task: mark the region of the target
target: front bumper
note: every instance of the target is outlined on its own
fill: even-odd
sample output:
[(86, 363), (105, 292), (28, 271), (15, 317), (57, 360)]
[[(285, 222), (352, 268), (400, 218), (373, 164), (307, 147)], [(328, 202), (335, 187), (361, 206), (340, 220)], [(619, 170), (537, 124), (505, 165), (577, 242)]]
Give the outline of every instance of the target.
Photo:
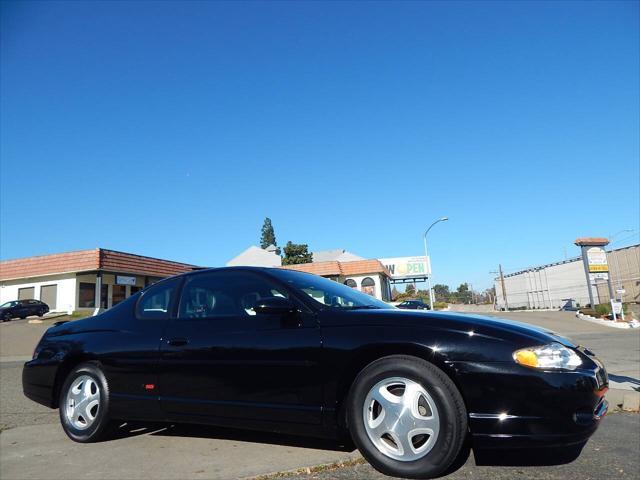
[(54, 387), (57, 371), (59, 366), (59, 362), (50, 360), (42, 361), (37, 359), (25, 363), (23, 367), (22, 376), (22, 380), (23, 392), (26, 397), (36, 402), (51, 408), (57, 407), (54, 395)]
[(604, 397), (609, 385), (605, 368), (593, 357), (584, 368), (571, 371), (541, 371), (505, 362), (487, 363), (455, 362), (453, 366), (469, 413), (469, 426), (475, 448), (510, 448), (566, 446), (585, 442), (596, 430), (608, 409), (608, 403)]

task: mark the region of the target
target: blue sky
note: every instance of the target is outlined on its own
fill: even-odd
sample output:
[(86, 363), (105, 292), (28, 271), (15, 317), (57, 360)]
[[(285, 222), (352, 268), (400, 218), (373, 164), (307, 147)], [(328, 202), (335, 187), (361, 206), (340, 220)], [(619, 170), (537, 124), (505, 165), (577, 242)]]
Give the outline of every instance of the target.
[(430, 241), (435, 281), (453, 285), (469, 280), (477, 289), (489, 286), (498, 262), (508, 271), (579, 254), (572, 242), (577, 236), (607, 236), (627, 228), (637, 232), (618, 235), (617, 245), (637, 243), (640, 217), (639, 7), (637, 2), (351, 2), (2, 2), (0, 76), (1, 259), (88, 248), (102, 247), (218, 267), (257, 240), (264, 216), (272, 217), (279, 243), (308, 243), (313, 250), (344, 248), (370, 258), (421, 254), (423, 228), (444, 214), (452, 220), (432, 229)]

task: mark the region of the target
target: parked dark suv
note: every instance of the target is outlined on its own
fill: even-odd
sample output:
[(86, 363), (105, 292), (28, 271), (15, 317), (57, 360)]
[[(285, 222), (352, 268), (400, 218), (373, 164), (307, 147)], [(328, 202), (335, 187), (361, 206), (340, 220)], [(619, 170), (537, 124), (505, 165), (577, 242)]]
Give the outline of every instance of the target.
[(425, 310), (429, 310), (430, 306), (425, 303), (421, 300), (408, 300), (401, 303), (400, 304), (396, 306), (401, 309), (408, 309)]
[(0, 319), (4, 322), (9, 321), (13, 318), (19, 318), (23, 319), (29, 316), (36, 315), (41, 317), (49, 311), (49, 306), (43, 302), (33, 299), (28, 299), (26, 300), (20, 300), (10, 301), (0, 305)]

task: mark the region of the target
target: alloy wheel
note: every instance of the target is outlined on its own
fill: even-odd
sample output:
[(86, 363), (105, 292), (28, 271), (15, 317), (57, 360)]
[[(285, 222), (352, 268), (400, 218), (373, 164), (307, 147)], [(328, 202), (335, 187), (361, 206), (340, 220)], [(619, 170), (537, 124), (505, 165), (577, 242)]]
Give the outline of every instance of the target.
[(66, 395), (65, 414), (67, 419), (72, 426), (80, 431), (89, 428), (95, 421), (97, 417), (100, 404), (100, 390), (98, 382), (89, 375), (81, 375), (74, 380), (68, 390)]
[(440, 429), (440, 422), (437, 408), (433, 399), (422, 385), (412, 380), (402, 377), (393, 377), (382, 380), (372, 387), (366, 397), (363, 408), (363, 417), (366, 431), (370, 440), (379, 451), (390, 458), (401, 461), (413, 461), (424, 457), (435, 445)]

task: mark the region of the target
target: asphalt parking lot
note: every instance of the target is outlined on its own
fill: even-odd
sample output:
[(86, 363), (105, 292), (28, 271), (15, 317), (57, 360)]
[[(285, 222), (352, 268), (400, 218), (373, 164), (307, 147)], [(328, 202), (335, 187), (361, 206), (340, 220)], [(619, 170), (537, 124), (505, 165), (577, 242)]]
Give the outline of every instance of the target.
[[(150, 425), (129, 425), (122, 428), (119, 438), (98, 444), (80, 445), (68, 440), (59, 426), (57, 413), (23, 398), (21, 390), (21, 370), (24, 359), (28, 358), (39, 337), (52, 321), (39, 324), (17, 321), (0, 325), (0, 479), (29, 479), (186, 478), (249, 478), (295, 471), (285, 476), (304, 479), (323, 479), (336, 478), (353, 479), (386, 478), (361, 462), (358, 453), (345, 446), (305, 439), (201, 427)], [(530, 466), (532, 456), (528, 452), (516, 466), (484, 466), (477, 463), (495, 463), (496, 459), (469, 457), (461, 468), (446, 478), (542, 478), (640, 478), (640, 415), (615, 412), (606, 417), (600, 429), (577, 460), (565, 465), (547, 466)], [(640, 331), (614, 329), (578, 320), (569, 312), (517, 312), (507, 314), (513, 320), (533, 323), (556, 331), (592, 348), (605, 363), (616, 386), (630, 391), (640, 389)], [(330, 464), (347, 461), (347, 467), (314, 470), (313, 466)]]

